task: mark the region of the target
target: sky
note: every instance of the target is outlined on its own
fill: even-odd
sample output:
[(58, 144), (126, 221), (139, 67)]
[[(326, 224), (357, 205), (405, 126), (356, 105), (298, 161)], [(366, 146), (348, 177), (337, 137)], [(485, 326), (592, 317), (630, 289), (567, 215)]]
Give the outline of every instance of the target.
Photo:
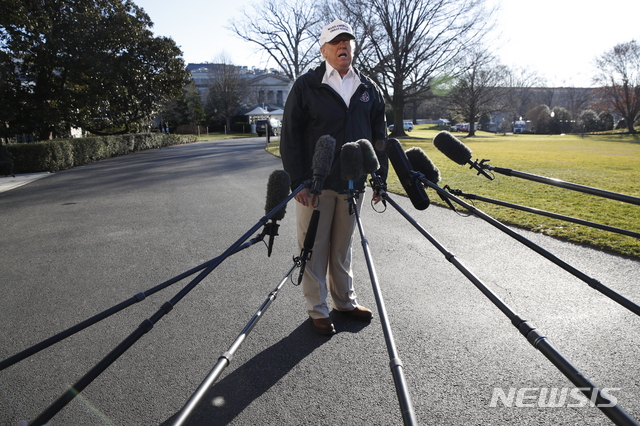
[[(610, 50), (617, 44), (634, 40), (640, 41), (640, 26), (636, 24), (640, 13), (640, 0), (610, 0), (603, 2), (588, 2), (580, 0), (487, 0), (491, 3), (502, 3), (496, 18), (496, 35), (492, 50), (500, 59), (502, 63), (511, 67), (527, 67), (544, 77), (549, 86), (590, 87), (595, 73), (593, 65), (595, 58)], [(184, 59), (188, 63), (214, 62), (223, 55), (236, 65), (263, 68), (270, 66), (265, 55), (256, 51), (252, 44), (241, 40), (227, 28), (232, 20), (241, 17), (243, 7), (252, 12), (252, 5), (259, 4), (261, 0), (183, 0), (178, 3), (167, 0), (134, 0), (135, 4), (143, 8), (154, 23), (154, 35), (171, 37), (182, 50)]]

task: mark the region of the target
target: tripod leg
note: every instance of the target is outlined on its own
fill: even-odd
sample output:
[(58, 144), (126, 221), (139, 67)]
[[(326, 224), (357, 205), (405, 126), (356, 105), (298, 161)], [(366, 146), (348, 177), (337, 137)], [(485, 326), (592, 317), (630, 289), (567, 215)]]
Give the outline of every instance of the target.
[(295, 263), (275, 289), (269, 294), (267, 298), (250, 320), (227, 351), (221, 355), (217, 363), (208, 375), (178, 414), (178, 418), (174, 421), (173, 426), (180, 426), (186, 421), (210, 388), (216, 382), (220, 375), (230, 363), (234, 355), (237, 350), (277, 296), (278, 292), (283, 286), (293, 271), (298, 266), (298, 262)]
[(388, 352), (390, 359), (390, 366), (403, 419), (404, 425), (416, 425), (417, 421), (404, 375), (402, 362), (399, 357), (391, 329), (384, 301), (382, 295), (376, 272), (360, 218), (357, 205), (354, 201), (353, 208), (362, 244), (377, 306)]

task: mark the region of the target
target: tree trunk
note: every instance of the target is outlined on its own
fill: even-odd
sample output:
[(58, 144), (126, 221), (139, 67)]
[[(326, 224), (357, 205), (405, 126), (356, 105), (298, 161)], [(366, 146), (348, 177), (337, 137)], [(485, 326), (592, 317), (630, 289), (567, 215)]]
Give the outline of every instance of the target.
[(469, 132), (467, 137), (474, 137), (475, 135), (476, 130), (475, 125), (475, 119), (476, 113), (475, 108), (471, 108), (470, 112), (469, 123)]
[(393, 98), (392, 105), (394, 121), (393, 123), (394, 127), (393, 131), (390, 134), (390, 136), (395, 137), (407, 136), (406, 132), (404, 131), (404, 127), (403, 123), (404, 119), (404, 100), (401, 95), (400, 96), (397, 91)]
[(634, 125), (634, 122), (635, 121), (626, 119), (627, 124), (629, 133), (631, 134), (635, 134), (636, 133)]

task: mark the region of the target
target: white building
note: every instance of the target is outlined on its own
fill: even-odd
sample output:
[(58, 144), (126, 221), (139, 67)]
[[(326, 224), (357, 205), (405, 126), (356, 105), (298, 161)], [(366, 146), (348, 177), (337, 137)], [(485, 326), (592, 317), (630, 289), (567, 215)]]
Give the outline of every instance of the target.
[[(272, 109), (279, 108), (283, 108), (291, 88), (293, 82), (275, 70), (258, 70), (254, 69), (250, 70), (246, 67), (238, 67), (240, 78), (246, 81), (246, 85), (248, 89), (248, 99), (244, 100), (247, 105), (255, 105), (268, 104)], [(217, 68), (223, 66), (223, 64), (218, 64), (206, 63), (196, 64), (191, 63), (186, 66), (191, 73), (194, 82), (204, 102), (208, 94), (208, 88)]]

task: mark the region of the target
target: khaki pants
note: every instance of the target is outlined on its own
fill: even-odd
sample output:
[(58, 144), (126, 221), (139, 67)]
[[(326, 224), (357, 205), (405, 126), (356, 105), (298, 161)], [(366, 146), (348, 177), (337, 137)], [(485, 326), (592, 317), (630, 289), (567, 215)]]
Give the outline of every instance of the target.
[[(329, 291), (333, 301), (333, 307), (338, 310), (353, 310), (357, 305), (356, 296), (353, 284), (353, 277), (351, 267), (352, 251), (351, 247), (354, 230), (356, 226), (355, 215), (348, 215), (348, 208), (347, 195), (330, 190), (323, 190), (316, 209), (320, 211), (319, 223), (311, 258), (307, 263), (302, 282), (302, 287), (306, 302), (306, 306), (309, 316), (313, 319), (325, 318), (329, 317), (329, 310), (327, 306), (327, 297)], [(299, 249), (302, 250), (313, 208), (296, 203), (297, 213), (297, 232)], [(359, 211), (363, 201), (364, 193), (360, 193), (357, 203)]]

